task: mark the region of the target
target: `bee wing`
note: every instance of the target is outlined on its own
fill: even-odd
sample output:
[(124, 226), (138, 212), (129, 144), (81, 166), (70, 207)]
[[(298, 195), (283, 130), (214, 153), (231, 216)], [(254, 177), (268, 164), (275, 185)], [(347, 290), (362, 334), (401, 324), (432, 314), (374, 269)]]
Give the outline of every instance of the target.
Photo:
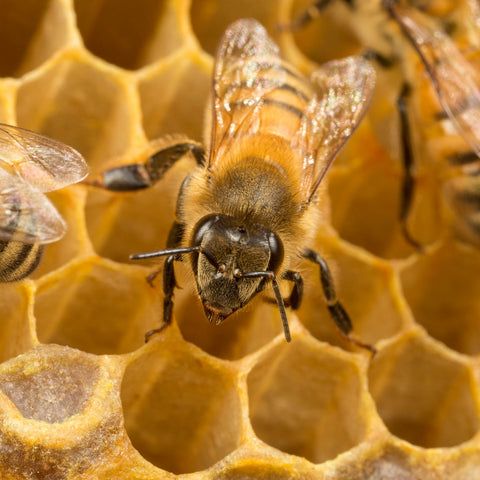
[(2, 168), (6, 165), (23, 177), (29, 183), (41, 191), (52, 191), (82, 180), (88, 174), (88, 168), (81, 154), (72, 148), (60, 142), (46, 136), (21, 128), (0, 123), (0, 159), (3, 163)]
[(27, 243), (49, 243), (60, 239), (66, 231), (66, 224), (58, 212), (46, 196), (19, 176), (8, 172), (0, 168), (0, 240), (7, 241), (15, 240)]
[(394, 7), (393, 13), (416, 50), (419, 54), (440, 100), (441, 105), (461, 135), (480, 157), (480, 75), (462, 54), (451, 39), (444, 33), (436, 27), (430, 19), (421, 13), (413, 9)]
[(292, 147), (300, 152), (304, 160), (303, 169), (303, 180), (302, 191), (307, 193), (307, 200), (311, 202), (317, 188), (336, 155), (346, 141), (355, 130), (365, 113), (372, 97), (375, 85), (375, 71), (371, 64), (362, 57), (352, 56), (344, 59), (328, 62), (312, 74), (311, 80), (317, 92), (310, 101), (303, 115), (299, 129), (292, 140)]
[[(235, 22), (226, 31), (219, 46), (215, 59), (213, 82), (213, 118), (211, 148), (209, 165), (213, 164), (218, 157), (219, 150), (227, 145), (230, 139), (238, 136), (239, 132), (245, 133), (254, 132), (258, 127), (259, 114), (258, 110), (262, 108), (265, 97), (284, 82), (285, 74), (277, 45), (271, 40), (263, 26), (254, 19), (243, 19)], [(240, 104), (248, 108), (235, 108)], [(244, 94), (248, 88), (248, 95)]]

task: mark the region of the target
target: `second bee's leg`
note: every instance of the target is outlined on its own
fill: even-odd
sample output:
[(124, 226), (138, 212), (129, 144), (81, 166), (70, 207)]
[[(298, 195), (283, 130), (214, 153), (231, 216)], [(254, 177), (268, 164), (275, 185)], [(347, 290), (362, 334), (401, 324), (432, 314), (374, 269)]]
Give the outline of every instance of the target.
[(412, 237), (407, 227), (407, 222), (411, 209), (414, 192), (415, 183), (414, 172), (414, 158), (411, 140), (410, 126), (408, 118), (407, 99), (410, 92), (410, 88), (408, 84), (404, 84), (397, 102), (397, 106), (400, 117), (400, 128), (402, 155), (404, 174), (401, 189), (399, 216), (402, 232), (407, 242), (417, 249), (422, 251), (422, 245)]
[[(281, 31), (296, 31), (301, 29), (308, 25), (309, 23), (321, 14), (321, 12), (334, 0), (315, 0), (305, 9), (300, 12), (289, 24), (285, 25), (279, 25), (278, 28)], [(351, 6), (352, 4), (352, 0), (344, 0), (344, 2)]]
[(92, 182), (91, 185), (102, 188), (114, 191), (132, 191), (149, 188), (162, 178), (169, 169), (179, 160), (191, 152), (198, 166), (202, 164), (204, 160), (204, 151), (200, 144), (189, 142), (181, 142), (161, 150), (151, 156), (144, 162), (113, 168), (102, 173), (102, 179)]
[(364, 343), (353, 337), (350, 334), (353, 328), (348, 314), (337, 298), (331, 273), (327, 263), (319, 254), (312, 250), (308, 249), (303, 254), (304, 258), (305, 258), (320, 266), (320, 278), (327, 305), (331, 318), (341, 333), (348, 341), (357, 346), (369, 350), (372, 354), (376, 354), (376, 349), (371, 345)]

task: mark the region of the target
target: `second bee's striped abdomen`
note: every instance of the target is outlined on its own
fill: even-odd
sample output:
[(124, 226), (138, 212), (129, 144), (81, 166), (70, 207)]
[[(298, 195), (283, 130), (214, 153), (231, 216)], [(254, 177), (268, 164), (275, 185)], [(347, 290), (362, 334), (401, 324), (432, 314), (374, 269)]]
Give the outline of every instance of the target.
[(39, 263), (43, 249), (43, 246), (39, 244), (28, 244), (17, 241), (0, 241), (0, 282), (11, 282), (20, 280), (32, 273)]

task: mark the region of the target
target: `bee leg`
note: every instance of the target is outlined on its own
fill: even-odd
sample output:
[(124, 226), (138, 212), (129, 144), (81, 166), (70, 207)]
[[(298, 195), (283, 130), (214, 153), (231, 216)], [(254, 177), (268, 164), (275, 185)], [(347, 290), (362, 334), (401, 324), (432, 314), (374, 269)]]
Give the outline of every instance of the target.
[(382, 68), (387, 69), (392, 67), (397, 61), (392, 57), (388, 57), (377, 51), (369, 48), (363, 53), (363, 57), (367, 60), (374, 61), (379, 64)]
[(410, 132), (410, 126), (408, 118), (407, 99), (410, 92), (410, 88), (408, 84), (404, 83), (400, 94), (397, 100), (397, 106), (400, 117), (400, 129), (404, 175), (401, 188), (401, 192), (399, 214), (399, 219), (401, 226), (402, 232), (407, 242), (421, 252), (423, 249), (422, 245), (411, 236), (407, 226), (407, 222), (412, 204), (415, 184), (414, 171), (414, 158)]
[(107, 170), (102, 173), (102, 179), (93, 181), (88, 184), (113, 191), (132, 191), (149, 188), (162, 178), (169, 169), (179, 160), (184, 157), (187, 153), (191, 152), (199, 165), (203, 164), (204, 158), (204, 151), (202, 146), (196, 143), (190, 142), (181, 142), (173, 145), (157, 152), (151, 156), (144, 162), (114, 168)]
[(163, 270), (163, 290), (164, 294), (163, 311), (163, 322), (159, 328), (151, 330), (145, 334), (145, 342), (148, 342), (151, 336), (162, 331), (171, 324), (173, 307), (173, 298), (174, 290), (177, 286), (174, 270), (174, 262), (177, 260), (176, 255), (169, 255), (166, 259)]
[(285, 305), (290, 307), (294, 310), (297, 310), (300, 306), (302, 301), (303, 295), (303, 280), (299, 272), (288, 270), (283, 276), (283, 278), (294, 283), (292, 290), (288, 299), (284, 300)]
[[(303, 28), (320, 15), (323, 10), (333, 1), (331, 0), (316, 0), (310, 4), (310, 6), (305, 9), (288, 24), (282, 25), (278, 25), (277, 28), (280, 31), (297, 31)], [(351, 0), (344, 0), (347, 4), (351, 5)]]
[(337, 298), (331, 273), (327, 263), (318, 253), (308, 248), (304, 253), (303, 257), (320, 266), (320, 278), (328, 309), (331, 317), (341, 334), (351, 343), (358, 347), (363, 348), (369, 351), (374, 355), (376, 351), (375, 347), (366, 343), (362, 342), (351, 335), (352, 325), (350, 318), (348, 314)]
[[(163, 266), (163, 290), (164, 294), (163, 317), (162, 325), (158, 328), (150, 331), (145, 334), (145, 342), (148, 342), (151, 336), (164, 330), (171, 323), (173, 307), (173, 296), (175, 288), (179, 288), (176, 281), (174, 269), (174, 262), (181, 259), (179, 255), (169, 255), (166, 259)], [(167, 248), (175, 248), (180, 244), (183, 236), (184, 229), (184, 225), (175, 221), (170, 230), (167, 242)], [(153, 280), (157, 277), (161, 270), (157, 269), (147, 277), (147, 282), (152, 286)]]

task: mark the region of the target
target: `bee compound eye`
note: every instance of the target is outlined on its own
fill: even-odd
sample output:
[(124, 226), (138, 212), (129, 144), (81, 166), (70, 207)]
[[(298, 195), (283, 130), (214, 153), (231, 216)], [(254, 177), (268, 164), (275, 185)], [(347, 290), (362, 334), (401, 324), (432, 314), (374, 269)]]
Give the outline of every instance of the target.
[(276, 272), (283, 260), (284, 256), (284, 251), (283, 244), (280, 238), (274, 232), (270, 232), (268, 239), (269, 246), (270, 250), (270, 260), (268, 270)]

